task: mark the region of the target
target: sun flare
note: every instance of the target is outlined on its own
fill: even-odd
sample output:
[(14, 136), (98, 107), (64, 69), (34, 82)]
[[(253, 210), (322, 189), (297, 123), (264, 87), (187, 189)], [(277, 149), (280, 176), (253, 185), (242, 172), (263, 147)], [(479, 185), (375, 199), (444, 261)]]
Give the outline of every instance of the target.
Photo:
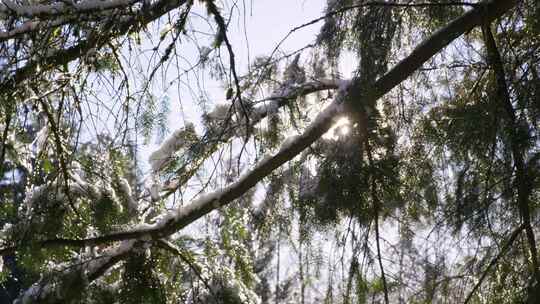
[(324, 139), (329, 139), (336, 140), (340, 137), (346, 136), (346, 135), (350, 133), (350, 121), (348, 117), (340, 117), (336, 122), (323, 136)]

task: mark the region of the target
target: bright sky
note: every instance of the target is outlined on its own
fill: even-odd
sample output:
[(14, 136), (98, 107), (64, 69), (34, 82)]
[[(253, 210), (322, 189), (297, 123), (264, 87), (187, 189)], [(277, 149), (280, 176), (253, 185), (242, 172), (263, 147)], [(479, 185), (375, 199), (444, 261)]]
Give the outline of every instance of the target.
[[(264, 1), (253, 1), (252, 14), (248, 15), (246, 24), (247, 34), (251, 56), (256, 55), (268, 54), (287, 34), (293, 28), (313, 19), (321, 16), (324, 9), (326, 1), (320, 0), (310, 0), (308, 5), (306, 0), (299, 1), (281, 0), (266, 0)], [(302, 47), (312, 42), (315, 38), (322, 23), (319, 23), (302, 29), (296, 32), (284, 42), (281, 49), (287, 51), (291, 51)], [(231, 27), (231, 34), (235, 39), (234, 43), (238, 45), (246, 44), (243, 35), (243, 27), (240, 25)], [(242, 59), (246, 56), (245, 47), (239, 55)]]

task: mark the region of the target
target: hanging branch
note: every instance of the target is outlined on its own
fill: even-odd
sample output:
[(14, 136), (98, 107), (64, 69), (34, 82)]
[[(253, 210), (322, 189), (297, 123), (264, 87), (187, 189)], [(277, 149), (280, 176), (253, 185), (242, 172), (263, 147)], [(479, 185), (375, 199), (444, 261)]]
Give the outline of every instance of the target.
[(488, 265), (484, 271), (480, 278), (471, 291), (468, 295), (464, 302), (466, 304), (471, 300), (473, 295), (474, 295), (481, 285), (491, 269), (498, 264), (498, 262), (505, 254), (510, 248), (521, 232), (525, 229), (525, 225), (521, 225), (515, 230), (512, 233), (505, 244), (497, 255)]
[[(292, 140), (285, 143), (276, 154), (263, 160), (233, 183), (220, 190), (203, 195), (188, 205), (179, 208), (162, 216), (159, 222), (154, 225), (117, 233), (85, 239), (53, 239), (44, 241), (39, 244), (48, 247), (60, 246), (83, 247), (129, 239), (148, 237), (156, 239), (166, 237), (180, 230), (208, 213), (225, 205), (240, 197), (274, 170), (300, 153), (328, 131), (337, 117), (342, 114), (351, 112), (355, 106), (360, 107), (364, 104), (370, 104), (411, 75), (435, 54), (463, 33), (470, 31), (473, 27), (481, 24), (485, 20), (491, 21), (499, 17), (516, 4), (518, 0), (494, 0), (485, 3), (483, 7), (476, 8), (466, 13), (435, 33), (424, 41), (405, 58), (374, 83), (371, 88), (362, 90), (362, 85), (357, 78), (342, 82), (341, 86), (332, 103), (315, 118), (313, 122), (303, 133)], [(0, 250), (0, 255), (11, 251), (15, 248), (11, 247)]]
[(156, 246), (169, 252), (179, 257), (182, 261), (188, 265), (188, 266), (203, 283), (207, 289), (211, 294), (216, 303), (218, 302), (218, 298), (214, 290), (210, 285), (210, 284), (206, 278), (204, 278), (202, 273), (198, 266), (193, 263), (189, 258), (185, 256), (183, 252), (178, 248), (172, 244), (164, 240), (159, 240), (156, 242)]
[(516, 176), (515, 181), (518, 193), (517, 202), (520, 213), (525, 229), (533, 267), (533, 272), (536, 282), (540, 284), (540, 270), (538, 262), (537, 249), (535, 237), (531, 222), (529, 199), (532, 189), (532, 185), (527, 174), (527, 166), (523, 158), (524, 153), (523, 148), (524, 144), (520, 140), (520, 134), (524, 127), (520, 123), (525, 121), (518, 121), (512, 103), (506, 80), (504, 69), (500, 54), (496, 45), (489, 23), (482, 24), (482, 31), (488, 52), (488, 61), (493, 67), (496, 79), (498, 96), (502, 105), (506, 112), (507, 127), (507, 131), (510, 136), (510, 146), (516, 170)]
[[(373, 172), (370, 177), (371, 181), (370, 186), (370, 194), (372, 199), (374, 211), (374, 224), (376, 241), (377, 257), (378, 262), (381, 273), (381, 277), (383, 285), (384, 298), (386, 304), (389, 304), (388, 287), (385, 273), (384, 268), (382, 261), (382, 256), (380, 246), (379, 220), (380, 213), (381, 203), (377, 194), (376, 179)], [(367, 138), (365, 138), (364, 141), (369, 162), (370, 166), (374, 165), (371, 148)]]
[[(73, 198), (69, 189), (69, 182), (70, 176), (68, 172), (68, 167), (66, 162), (65, 151), (64, 152), (60, 131), (48, 106), (44, 98), (39, 98), (40, 103), (47, 117), (47, 120), (51, 128), (53, 134), (56, 150), (60, 164), (60, 169), (62, 173), (63, 179), (63, 185), (64, 191), (67, 197), (68, 202), (73, 212), (80, 218), (81, 217), (76, 208)], [(66, 84), (64, 84), (58, 89), (62, 89)], [(60, 121), (57, 122), (60, 123)]]
[(2, 138), (0, 154), (0, 176), (4, 176), (5, 166), (5, 154), (7, 145), (7, 141), (9, 133), (10, 123), (11, 123), (12, 115), (13, 115), (10, 108), (9, 110), (9, 107), (5, 107), (5, 115), (4, 128), (2, 132)]
[[(218, 48), (222, 41), (225, 42), (228, 51), (230, 64), (230, 69), (233, 76), (234, 81), (236, 89), (236, 97), (234, 102), (239, 102), (246, 120), (246, 132), (249, 132), (249, 115), (247, 110), (242, 100), (242, 93), (238, 76), (236, 70), (235, 55), (230, 42), (227, 35), (227, 25), (223, 17), (220, 13), (218, 9), (213, 0), (205, 0), (207, 7), (209, 13), (214, 16), (215, 21), (218, 26), (218, 35), (216, 39), (216, 43)], [(246, 138), (248, 135), (246, 133)]]
[[(78, 247), (94, 245), (129, 239), (156, 240), (170, 236), (212, 211), (226, 205), (244, 194), (274, 170), (292, 159), (312, 144), (330, 129), (338, 115), (352, 112), (366, 104), (371, 104), (388, 92), (415, 72), (428, 60), (459, 36), (484, 22), (494, 20), (516, 5), (517, 0), (494, 0), (483, 3), (480, 7), (474, 8), (436, 32), (424, 41), (410, 54), (368, 88), (363, 88), (362, 84), (358, 78), (343, 82), (332, 103), (318, 115), (311, 125), (302, 134), (283, 144), (278, 152), (272, 156), (264, 159), (235, 182), (220, 190), (204, 195), (187, 205), (165, 214), (155, 224), (140, 227), (132, 230), (91, 238), (79, 240), (59, 239), (45, 241), (40, 244), (44, 246), (73, 246)], [(50, 286), (49, 294), (53, 294), (57, 291), (67, 287), (62, 284)], [(29, 302), (36, 302), (40, 300), (32, 296)]]

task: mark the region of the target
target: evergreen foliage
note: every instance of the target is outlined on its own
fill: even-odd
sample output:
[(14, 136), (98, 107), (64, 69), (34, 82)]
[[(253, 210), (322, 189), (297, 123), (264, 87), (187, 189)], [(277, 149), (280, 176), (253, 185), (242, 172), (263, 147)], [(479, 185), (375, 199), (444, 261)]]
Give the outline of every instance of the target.
[[(307, 26), (321, 26), (313, 43), (291, 52), (280, 45), (247, 61), (238, 56), (241, 46), (233, 26), (249, 16), (250, 4), (227, 1), (153, 0), (7, 1), (0, 6), (0, 302), (22, 303), (448, 303), (537, 303), (540, 299), (540, 271), (538, 246), (540, 197), (540, 4), (535, 0), (443, 1), (400, 1), (327, 0), (321, 17), (292, 29), (286, 38)], [(352, 76), (346, 71), (352, 57)]]

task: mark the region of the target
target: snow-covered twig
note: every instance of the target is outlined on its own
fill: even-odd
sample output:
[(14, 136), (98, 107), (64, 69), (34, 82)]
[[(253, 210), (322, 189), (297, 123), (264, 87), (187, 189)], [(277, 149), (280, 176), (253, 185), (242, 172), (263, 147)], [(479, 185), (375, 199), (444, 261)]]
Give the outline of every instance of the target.
[(181, 128), (177, 130), (162, 143), (160, 147), (151, 154), (149, 158), (149, 162), (153, 173), (157, 173), (160, 171), (171, 161), (173, 154), (191, 142), (188, 139), (195, 136), (195, 132), (193, 124), (186, 124), (186, 126)]
[[(336, 89), (346, 80), (336, 80), (325, 79), (312, 81), (301, 84), (294, 84), (288, 83), (275, 90), (270, 97), (255, 102), (257, 105), (250, 110), (250, 125), (254, 126), (266, 117), (278, 113), (279, 109), (298, 97), (326, 90)], [(182, 182), (168, 182), (175, 187), (167, 187), (167, 192), (162, 196), (166, 196), (175, 191), (187, 181), (200, 165), (205, 158), (209, 156), (217, 144), (221, 142), (228, 141), (235, 134), (231, 132), (217, 132), (210, 130), (202, 137), (207, 140), (197, 142), (192, 145), (189, 150), (198, 152), (192, 154), (189, 161), (190, 169), (182, 171), (181, 176), (176, 176), (174, 180)], [(217, 104), (214, 109), (207, 114), (207, 118), (216, 122), (214, 124), (222, 126), (227, 120), (230, 105), (221, 104)]]
[(98, 0), (88, 0), (77, 2), (73, 1), (69, 4), (63, 1), (59, 1), (51, 4), (39, 4), (23, 5), (11, 0), (3, 0), (0, 4), (0, 18), (5, 18), (5, 16), (20, 16), (30, 18), (41, 17), (39, 18), (71, 14), (75, 14), (92, 13), (119, 8), (126, 8), (143, 0), (110, 0), (106, 1)]

